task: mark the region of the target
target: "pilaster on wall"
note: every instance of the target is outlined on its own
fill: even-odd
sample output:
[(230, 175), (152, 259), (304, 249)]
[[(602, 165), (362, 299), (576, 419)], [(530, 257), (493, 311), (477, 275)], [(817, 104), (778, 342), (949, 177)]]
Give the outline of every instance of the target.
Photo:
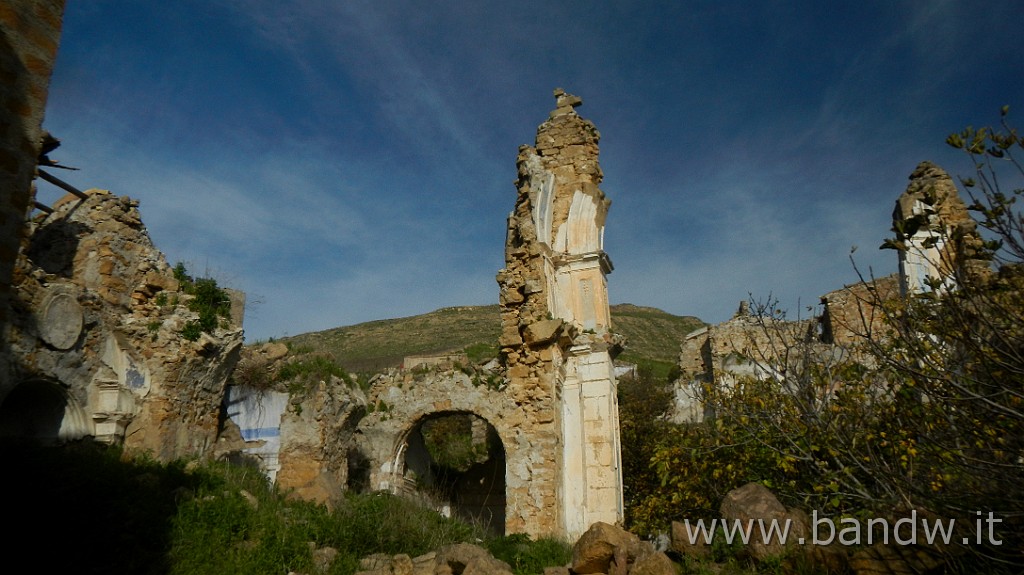
[(509, 503), (531, 507), (515, 515), (526, 518), (523, 525), (507, 525), (507, 531), (578, 537), (595, 521), (615, 522), (622, 519), (622, 487), (619, 454), (618, 412), (612, 355), (622, 343), (611, 331), (606, 276), (613, 268), (603, 249), (604, 223), (610, 203), (598, 186), (603, 176), (598, 161), (599, 134), (592, 123), (579, 117), (575, 110), (583, 100), (556, 89), (556, 108), (538, 129), (535, 146), (521, 146), (518, 159), (517, 203), (509, 217), (506, 246), (506, 267), (498, 273), (502, 314), (501, 350), (509, 375), (508, 393), (527, 416), (536, 445), (545, 446), (531, 467), (532, 481), (525, 486), (508, 485)]
[(564, 467), (562, 480), (565, 492), (563, 511), (566, 534), (574, 538), (582, 534), (597, 521), (615, 524), (623, 519), (618, 414), (613, 363), (606, 350), (582, 342), (570, 348), (570, 356), (564, 367), (563, 402)]

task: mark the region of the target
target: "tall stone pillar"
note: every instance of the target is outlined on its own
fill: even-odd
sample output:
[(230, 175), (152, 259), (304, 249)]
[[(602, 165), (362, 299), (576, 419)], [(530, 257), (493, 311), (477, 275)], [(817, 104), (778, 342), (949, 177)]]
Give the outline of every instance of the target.
[(582, 100), (559, 89), (555, 91), (556, 108), (538, 129), (534, 147), (521, 146), (518, 158), (517, 203), (507, 222), (506, 267), (498, 273), (502, 319), (501, 351), (509, 376), (508, 390), (531, 426), (531, 450), (537, 454), (528, 469), (509, 469), (507, 532), (563, 535), (574, 539), (596, 521), (617, 522), (623, 518), (622, 489), (616, 384), (612, 360), (622, 343), (611, 330), (606, 278), (613, 265), (603, 250), (604, 225), (610, 202), (598, 185), (603, 177), (598, 161), (599, 134), (594, 125), (575, 113)]

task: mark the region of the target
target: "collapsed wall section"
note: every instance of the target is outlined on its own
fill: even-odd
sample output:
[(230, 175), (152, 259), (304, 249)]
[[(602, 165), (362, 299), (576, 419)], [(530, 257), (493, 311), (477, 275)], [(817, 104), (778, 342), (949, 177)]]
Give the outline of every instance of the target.
[(242, 328), (223, 316), (216, 327), (191, 340), (183, 336), (183, 329), (199, 315), (188, 305), (196, 296), (185, 291), (161, 252), (152, 243), (133, 199), (103, 190), (88, 190), (79, 198), (70, 194), (53, 205), (53, 211), (29, 221), (26, 246), (17, 263), (11, 301), (11, 319), (4, 334), (12, 361), (0, 373), (0, 420), (8, 420), (7, 399), (18, 396), (20, 386), (44, 380), (58, 390), (67, 405), (58, 433), (39, 434), (30, 421), (2, 428), (13, 437), (47, 440), (66, 440), (87, 437), (124, 446), (129, 451), (148, 452), (162, 460), (205, 454), (216, 439), (225, 384), (242, 348)]
[(866, 365), (874, 361), (874, 355), (861, 349), (871, 342), (884, 342), (890, 331), (885, 303), (902, 296), (909, 296), (934, 290), (950, 290), (965, 280), (984, 280), (992, 273), (977, 226), (949, 174), (932, 162), (920, 162), (909, 177), (910, 183), (896, 201), (892, 223), (893, 238), (883, 243), (882, 248), (893, 248), (899, 253), (899, 273), (852, 284), (821, 296), (821, 314), (812, 320), (789, 322), (773, 317), (754, 317), (746, 304), (731, 320), (693, 332), (682, 342), (679, 365), (682, 378), (676, 383), (675, 421), (698, 421), (713, 413), (706, 401), (708, 389), (728, 389), (740, 378), (775, 378), (781, 380), (787, 366), (780, 354), (801, 345), (824, 361), (842, 356)]

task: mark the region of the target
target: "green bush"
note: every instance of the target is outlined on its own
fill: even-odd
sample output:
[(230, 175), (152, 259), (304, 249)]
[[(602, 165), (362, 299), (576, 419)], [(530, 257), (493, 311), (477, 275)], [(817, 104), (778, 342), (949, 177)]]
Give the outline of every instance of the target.
[(174, 277), (179, 283), (179, 289), (193, 298), (188, 303), (188, 308), (199, 315), (198, 319), (187, 322), (181, 332), (182, 337), (189, 341), (197, 341), (202, 332), (213, 333), (220, 323), (220, 318), (230, 318), (231, 304), (230, 298), (226, 292), (218, 287), (216, 280), (209, 278), (194, 278), (188, 274), (184, 264), (179, 261), (173, 271)]
[(452, 414), (425, 421), (420, 427), (426, 449), (436, 464), (447, 469), (464, 472), (475, 464), (486, 461), (489, 453), (488, 441), (473, 444), (472, 427), (474, 416), (466, 414)]
[[(39, 534), (51, 530), (54, 516), (77, 525), (100, 524), (104, 529), (86, 529), (62, 540), (63, 552), (46, 558), (49, 571), (75, 573), (165, 573), (173, 575), (248, 574), (314, 572), (312, 548), (332, 547), (338, 551), (329, 573), (349, 575), (357, 571), (359, 559), (374, 553), (419, 555), (453, 543), (472, 542), (488, 546), (488, 538), (482, 529), (441, 515), (412, 501), (384, 493), (345, 496), (334, 508), (284, 497), (257, 468), (216, 463), (188, 464), (182, 460), (163, 465), (147, 457), (127, 457), (120, 449), (86, 441), (63, 447), (43, 447), (27, 443), (0, 441), (0, 456), (18, 462), (19, 473), (2, 475), (0, 489), (32, 499), (31, 511), (12, 511), (10, 516), (20, 527), (7, 535), (8, 565), (31, 564), (39, 559), (33, 553)], [(548, 566), (565, 563), (562, 557), (544, 548), (551, 543), (535, 542), (519, 550), (521, 564)], [(110, 549), (111, 553), (95, 553), (100, 548)], [(554, 562), (541, 565), (549, 555)]]
[(342, 366), (338, 365), (331, 357), (324, 355), (310, 355), (292, 359), (278, 369), (275, 380), (279, 382), (292, 382), (299, 386), (311, 380), (318, 381), (330, 381), (332, 376), (339, 378), (351, 386), (355, 384), (353, 380)]
[(200, 322), (194, 320), (190, 320), (185, 325), (180, 332), (180, 334), (186, 341), (197, 341), (203, 332)]
[(643, 501), (661, 489), (661, 481), (651, 463), (652, 459), (671, 426), (664, 418), (671, 404), (673, 392), (665, 380), (656, 377), (652, 369), (641, 367), (637, 371), (637, 377), (623, 377), (618, 384), (618, 396), (622, 463), (627, 527), (644, 531), (657, 531), (652, 522), (652, 514), (644, 510)]
[(498, 356), (498, 348), (496, 344), (492, 343), (476, 343), (465, 347), (464, 351), (472, 364), (479, 364)]

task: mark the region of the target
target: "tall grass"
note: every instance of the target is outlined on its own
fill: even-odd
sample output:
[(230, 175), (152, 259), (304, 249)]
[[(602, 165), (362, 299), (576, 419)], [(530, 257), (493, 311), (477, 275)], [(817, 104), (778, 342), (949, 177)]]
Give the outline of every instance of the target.
[[(478, 543), (512, 566), (517, 575), (539, 574), (545, 566), (564, 565), (569, 559), (569, 545), (549, 540), (532, 541), (524, 536), (492, 537), (481, 527), (445, 517), (408, 500), (387, 494), (346, 494), (334, 508), (288, 498), (269, 483), (258, 469), (218, 463), (175, 462), (164, 465), (147, 458), (126, 457), (120, 450), (92, 443), (60, 448), (18, 444), (0, 444), (0, 456), (13, 465), (0, 475), (0, 489), (20, 505), (9, 504), (6, 519), (15, 532), (5, 536), (4, 572), (30, 568), (49, 572), (189, 575), (284, 574), (292, 572), (350, 575), (357, 570), (359, 559), (374, 553), (419, 555), (456, 542)], [(326, 571), (317, 570), (313, 550), (329, 547), (339, 552)], [(36, 552), (39, 541), (47, 541), (52, 553)]]

